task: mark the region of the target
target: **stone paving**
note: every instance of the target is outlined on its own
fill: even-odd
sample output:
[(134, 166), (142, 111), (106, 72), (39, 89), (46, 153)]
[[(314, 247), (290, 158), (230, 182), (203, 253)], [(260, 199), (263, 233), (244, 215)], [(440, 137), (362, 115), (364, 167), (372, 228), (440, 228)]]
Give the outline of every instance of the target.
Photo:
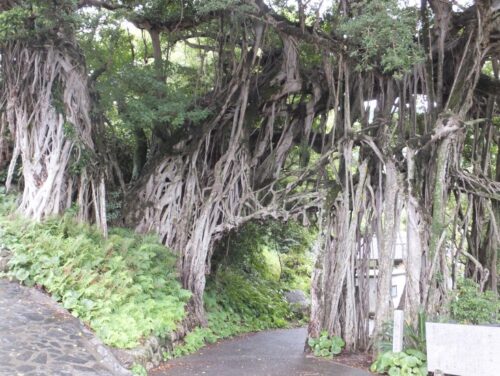
[(72, 316), (49, 297), (36, 289), (27, 288), (0, 278), (0, 376), (92, 376), (131, 375), (116, 360), (109, 350), (76, 318)]

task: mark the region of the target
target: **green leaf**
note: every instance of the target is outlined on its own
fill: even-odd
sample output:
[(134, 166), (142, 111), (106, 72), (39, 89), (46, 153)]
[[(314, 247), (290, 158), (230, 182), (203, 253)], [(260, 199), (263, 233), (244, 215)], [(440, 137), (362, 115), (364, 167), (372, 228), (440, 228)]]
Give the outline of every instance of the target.
[(333, 344), (331, 348), (331, 350), (332, 354), (337, 355), (341, 353), (342, 351), (342, 347), (338, 346), (334, 344)]
[(425, 354), (418, 350), (414, 349), (406, 349), (404, 352), (409, 355), (410, 355), (419, 359), (420, 361), (425, 362), (427, 358)]
[(15, 278), (20, 281), (24, 281), (29, 277), (30, 273), (27, 269), (19, 268), (21, 269), (17, 269), (15, 273)]
[(312, 348), (316, 345), (318, 341), (316, 340), (318, 339), (312, 338), (308, 338), (308, 345)]
[(319, 353), (320, 356), (322, 357), (326, 357), (330, 356), (330, 353), (328, 349), (321, 349)]
[(380, 372), (381, 370), (379, 366), (379, 362), (380, 363), (377, 359), (377, 361), (373, 362), (370, 367), (370, 371), (374, 373), (376, 372)]
[(402, 376), (401, 369), (397, 367), (393, 366), (388, 371), (388, 375), (391, 376)]
[(380, 371), (384, 372), (393, 364), (394, 360), (394, 353), (390, 352), (386, 352), (386, 353), (381, 354), (379, 358), (380, 364)]
[(421, 362), (417, 357), (411, 356), (407, 356), (404, 361), (405, 365), (411, 368), (421, 364)]
[(345, 346), (345, 342), (344, 341), (341, 337), (335, 336), (331, 339), (333, 345), (334, 345), (341, 348)]
[(428, 374), (428, 372), (427, 365), (424, 366), (419, 368), (420, 373), (418, 374), (422, 376), (427, 376)]

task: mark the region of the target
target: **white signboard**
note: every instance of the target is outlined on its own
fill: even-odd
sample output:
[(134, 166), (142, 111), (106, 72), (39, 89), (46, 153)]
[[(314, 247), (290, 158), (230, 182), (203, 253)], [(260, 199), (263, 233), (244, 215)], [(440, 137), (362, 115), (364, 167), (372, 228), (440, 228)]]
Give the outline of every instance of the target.
[(426, 323), (427, 354), (428, 366), (428, 370), (431, 372), (438, 370), (448, 374), (463, 376), (496, 376), (500, 375), (500, 327), (473, 325), (467, 325), (432, 323)]

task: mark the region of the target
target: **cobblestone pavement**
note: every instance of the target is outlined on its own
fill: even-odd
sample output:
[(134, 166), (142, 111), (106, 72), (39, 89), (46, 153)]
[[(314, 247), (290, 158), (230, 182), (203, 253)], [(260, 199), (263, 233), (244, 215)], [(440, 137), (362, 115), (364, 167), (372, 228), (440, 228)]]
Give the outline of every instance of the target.
[(87, 376), (130, 375), (130, 373), (120, 366), (109, 351), (80, 321), (69, 314), (48, 296), (39, 291), (21, 286), (16, 283), (0, 279), (0, 376)]

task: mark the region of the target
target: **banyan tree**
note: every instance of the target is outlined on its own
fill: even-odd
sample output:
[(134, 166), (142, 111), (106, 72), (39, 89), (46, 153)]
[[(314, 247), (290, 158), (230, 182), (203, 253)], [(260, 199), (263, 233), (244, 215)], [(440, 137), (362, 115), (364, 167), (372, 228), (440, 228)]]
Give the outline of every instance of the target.
[[(311, 288), (312, 309), (308, 335), (316, 337), (324, 330), (344, 338), (349, 349), (369, 349), (391, 315), (391, 279), (397, 234), (403, 232), (407, 238), (405, 254), (407, 281), (401, 305), (411, 322), (421, 308), (432, 314), (442, 310), (460, 272), (476, 280), (482, 289), (497, 290), (500, 210), (499, 125), (497, 104), (499, 31), (497, 4), (487, 0), (463, 7), (447, 1), (429, 0), (414, 8), (391, 0), (322, 2), (242, 0), (188, 1), (54, 1), (55, 12), (65, 20), (36, 31), (39, 1), (3, 1), (0, 11), (35, 34), (2, 34), (2, 124), (10, 129), (1, 146), (13, 140), (9, 177), (20, 153), (23, 171), (21, 211), (37, 219), (62, 210), (75, 202), (103, 222), (105, 185), (119, 185), (124, 192), (123, 222), (140, 232), (156, 232), (163, 243), (178, 253), (182, 284), (193, 292), (186, 327), (206, 323), (202, 297), (215, 243), (229, 231), (250, 220), (271, 217), (286, 221), (292, 217), (319, 228), (320, 242)], [(142, 64), (151, 68), (147, 87), (141, 86), (140, 95), (147, 97), (156, 114), (174, 99), (169, 91), (171, 56), (179, 43), (197, 53), (199, 70), (193, 77), (190, 102), (179, 110), (166, 109), (167, 115), (151, 117), (148, 127), (141, 126), (141, 113), (134, 117), (132, 105), (138, 96), (114, 103), (115, 112), (133, 123), (134, 155), (123, 162), (109, 137), (98, 137), (112, 121), (105, 117), (92, 82), (118, 74), (106, 63), (88, 74), (69, 17), (80, 8), (91, 8), (132, 24), (140, 30), (144, 43)], [(377, 284), (373, 335), (369, 333), (369, 278), (375, 271)], [(119, 170), (132, 171), (127, 187)], [(131, 45), (132, 71), (138, 54)], [(378, 256), (375, 266), (370, 258), (375, 246)], [(76, 175), (70, 166), (78, 161), (80, 168)]]
[[(21, 158), (23, 192), (19, 210), (25, 215), (38, 220), (48, 216), (61, 213), (75, 202), (79, 205), (79, 219), (88, 220), (91, 214), (98, 225), (106, 232), (105, 196), (105, 185), (102, 173), (89, 172), (99, 163), (94, 140), (99, 131), (96, 117), (92, 113), (92, 102), (83, 57), (75, 41), (73, 25), (66, 20), (73, 11), (71, 2), (66, 1), (52, 2), (5, 1), (0, 4), (3, 25), (2, 32), (1, 52), (2, 56), (2, 128), (6, 128), (2, 135), (3, 139), (2, 147), (13, 149), (6, 180), (6, 189), (9, 190), (18, 159)], [(85, 166), (84, 161), (91, 162)]]

